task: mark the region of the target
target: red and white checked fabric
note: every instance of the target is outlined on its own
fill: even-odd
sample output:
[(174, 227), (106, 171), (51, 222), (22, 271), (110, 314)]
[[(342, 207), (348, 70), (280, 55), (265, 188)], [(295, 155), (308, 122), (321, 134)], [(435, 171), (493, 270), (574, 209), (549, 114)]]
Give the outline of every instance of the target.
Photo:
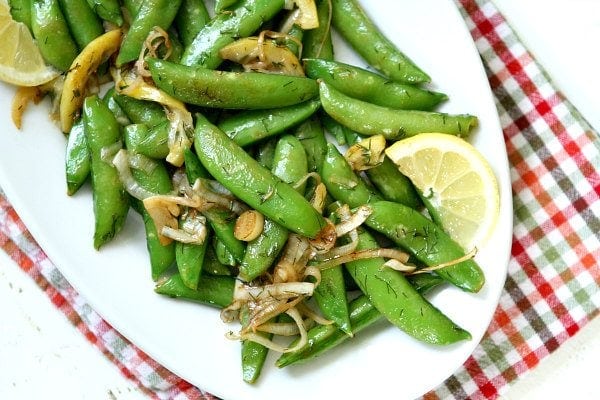
[[(511, 169), (514, 209), (514, 227), (512, 253), (506, 284), (493, 320), (483, 340), (464, 365), (435, 390), (424, 395), (424, 399), (494, 399), (507, 388), (508, 384), (529, 371), (599, 313), (600, 305), (600, 200), (600, 140), (578, 113), (555, 89), (543, 70), (532, 58), (490, 0), (461, 0), (457, 3), (469, 28), (486, 67), (503, 128)], [(0, 247), (44, 290), (51, 300), (83, 334), (129, 378), (136, 382), (149, 397), (160, 399), (214, 399), (214, 397), (171, 373), (124, 338), (101, 318), (69, 284), (42, 251), (0, 191)]]

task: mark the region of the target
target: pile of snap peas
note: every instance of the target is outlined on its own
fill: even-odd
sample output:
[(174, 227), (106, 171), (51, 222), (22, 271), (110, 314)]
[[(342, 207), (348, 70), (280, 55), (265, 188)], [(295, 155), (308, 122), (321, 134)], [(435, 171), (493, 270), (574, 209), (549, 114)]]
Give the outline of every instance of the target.
[[(142, 215), (152, 275), (157, 293), (227, 309), (232, 304), (238, 284), (261, 282), (272, 273), (291, 237), (319, 240), (338, 219), (336, 210), (345, 205), (352, 210), (367, 206), (369, 215), (358, 229), (356, 253), (388, 246), (403, 249), (418, 268), (448, 265), (427, 273), (405, 275), (386, 266), (386, 257), (357, 258), (324, 270), (311, 296), (328, 324), (317, 324), (307, 331), (308, 345), (283, 354), (276, 362), (278, 368), (306, 361), (340, 344), (383, 317), (417, 340), (442, 345), (472, 338), (468, 332), (453, 322), (424, 297), (424, 293), (447, 282), (467, 292), (479, 292), (485, 281), (481, 268), (443, 230), (423, 214), (421, 196), (388, 158), (363, 173), (355, 172), (332, 140), (341, 145), (353, 145), (372, 135), (383, 135), (388, 142), (425, 132), (439, 132), (465, 137), (478, 123), (473, 115), (450, 115), (433, 111), (448, 96), (425, 89), (430, 77), (387, 39), (355, 0), (315, 0), (318, 28), (308, 29), (293, 25), (276, 41), (301, 59), (305, 77), (240, 70), (239, 66), (220, 57), (222, 47), (262, 31), (277, 31), (288, 14), (285, 0), (252, 0), (216, 1), (213, 10), (201, 0), (9, 0), (13, 18), (29, 26), (46, 61), (69, 76), (77, 56), (107, 31), (121, 29), (122, 37), (118, 50), (97, 67), (98, 75), (107, 77), (109, 68), (129, 69), (138, 59), (146, 38), (157, 25), (169, 34), (170, 50), (165, 57), (147, 57), (144, 61), (152, 84), (193, 112), (193, 130), (177, 164), (169, 163), (171, 121), (162, 104), (121, 94), (122, 88), (113, 86), (102, 96), (83, 92), (72, 95), (86, 97), (67, 131), (66, 176), (68, 194), (73, 196), (84, 183), (91, 180), (95, 221), (94, 246), (99, 249), (120, 233), (130, 208)], [(164, 242), (143, 200), (130, 194), (122, 177), (106, 156), (107, 149), (123, 148), (144, 160), (142, 166), (131, 165), (131, 182), (151, 195), (174, 195), (174, 175), (183, 174), (188, 182), (218, 182), (236, 202), (265, 216), (260, 234), (248, 242), (235, 236), (237, 213), (231, 208), (216, 206), (200, 210), (208, 231), (202, 243)], [(259, 375), (269, 349), (256, 341), (242, 341), (242, 379), (253, 383)], [(377, 72), (335, 61), (330, 28), (334, 28)], [(310, 202), (319, 185), (321, 181), (328, 191), (322, 208)], [(244, 326), (248, 318), (241, 309), (239, 318)], [(184, 225), (186, 212), (180, 213), (178, 224)], [(336, 245), (343, 245), (345, 238), (339, 237)]]

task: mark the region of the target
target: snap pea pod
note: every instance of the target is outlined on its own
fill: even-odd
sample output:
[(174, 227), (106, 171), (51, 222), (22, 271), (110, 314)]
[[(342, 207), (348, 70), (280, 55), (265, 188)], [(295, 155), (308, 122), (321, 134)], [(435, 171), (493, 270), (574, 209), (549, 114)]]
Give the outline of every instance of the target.
[(390, 140), (397, 140), (425, 132), (437, 132), (451, 134), (461, 137), (466, 137), (477, 124), (477, 117), (468, 114), (454, 115), (426, 111), (393, 109), (365, 102), (345, 95), (331, 86), (321, 81), (319, 86), (321, 103), (326, 113), (341, 124), (361, 134), (370, 135), (381, 134)]
[(31, 16), (32, 0), (7, 0), (10, 7), (10, 12), (13, 19), (18, 22), (24, 23), (29, 29), (31, 32)]
[(137, 13), (133, 18), (131, 25), (127, 33), (123, 39), (119, 53), (116, 60), (117, 68), (128, 62), (138, 59), (141, 49), (146, 38), (155, 26), (157, 26), (165, 30), (169, 28), (176, 15), (182, 0), (144, 0)]
[(118, 0), (87, 0), (90, 7), (102, 20), (108, 21), (120, 27), (123, 23), (123, 18)]
[(283, 182), (262, 166), (218, 128), (210, 123), (205, 117), (198, 115), (196, 119), (196, 124), (194, 145), (199, 159), (211, 175), (236, 196), (250, 206), (288, 229), (301, 235), (314, 238), (319, 234), (326, 225), (325, 219), (312, 206), (309, 202), (291, 187)]
[[(250, 383), (256, 382), (264, 365), (269, 349), (261, 344), (248, 340), (242, 341), (241, 352), (242, 377), (245, 382)], [(247, 306), (244, 306), (240, 311), (240, 322), (243, 327), (247, 326), (249, 322), (249, 310)], [(258, 334), (270, 339), (273, 335), (262, 332), (258, 332)]]
[(78, 54), (77, 46), (72, 38), (66, 21), (60, 9), (58, 0), (32, 0), (31, 17), (31, 27), (33, 35), (44, 60), (61, 71), (67, 71)]
[(260, 165), (270, 170), (273, 166), (274, 154), (278, 139), (275, 137), (261, 143), (256, 150), (255, 159), (258, 161)]
[(122, 3), (128, 14), (128, 20), (129, 22), (136, 16), (138, 11), (142, 4), (143, 0), (123, 0)]
[(110, 164), (102, 160), (102, 149), (115, 144), (122, 138), (118, 124), (110, 109), (95, 95), (85, 99), (83, 109), (84, 132), (90, 153), (94, 211), (95, 219), (94, 246), (97, 249), (108, 242), (122, 229), (129, 207), (129, 197), (120, 180), (117, 170)]
[(186, 103), (212, 108), (249, 109), (267, 109), (286, 106), (300, 103), (315, 97), (319, 91), (316, 82), (310, 78), (249, 72), (235, 72), (215, 71), (199, 67), (191, 67), (157, 59), (149, 58), (147, 62), (154, 81), (159, 88), (174, 97)]
[(319, 24), (318, 28), (307, 30), (303, 36), (303, 58), (317, 58), (329, 60), (333, 59), (334, 55), (332, 39), (331, 40), (330, 5), (329, 0), (318, 0), (316, 5)]
[[(366, 170), (366, 174), (371, 182), (377, 189), (385, 200), (387, 200), (400, 203), (415, 209), (420, 209), (423, 204), (416, 190), (409, 179), (401, 173), (395, 164), (386, 156), (381, 164), (373, 168)], [(355, 144), (363, 138), (354, 132), (346, 130), (346, 139), (349, 145)]]
[[(452, 321), (417, 292), (402, 274), (384, 266), (385, 258), (379, 257), (370, 259), (352, 261), (346, 264), (347, 269), (362, 291), (376, 308), (381, 313), (394, 325), (417, 340), (427, 343), (439, 345), (445, 345), (471, 338), (470, 334)], [(357, 251), (380, 248), (380, 246), (368, 232), (362, 230), (359, 234)]]
[(302, 39), (304, 34), (304, 30), (298, 26), (299, 25), (294, 24), (287, 33), (287, 38), (286, 36), (285, 44), (296, 57), (302, 57), (302, 54), (300, 54), (301, 48)]
[(152, 158), (161, 159), (166, 158), (169, 153), (168, 138), (170, 124), (168, 120), (166, 120), (150, 128), (146, 137), (141, 140), (138, 147), (140, 153)]
[[(288, 238), (288, 230), (269, 218), (265, 218), (263, 232), (255, 239), (248, 243), (244, 257), (240, 265), (240, 279), (250, 281), (263, 274), (272, 264), (283, 248)], [(306, 155), (302, 146), (298, 139), (290, 135), (284, 135), (278, 140), (274, 150), (273, 161), (271, 169), (274, 175), (289, 184), (294, 184), (307, 174), (307, 164)], [(304, 193), (304, 185), (296, 188), (299, 193)]]
[(202, 270), (203, 273), (211, 275), (224, 276), (232, 276), (232, 270), (228, 266), (223, 264), (217, 259), (216, 255), (212, 246), (208, 246), (207, 250), (205, 254), (203, 267)]
[[(228, 248), (223, 241), (217, 237), (213, 237), (213, 247), (217, 260), (222, 264), (226, 266), (232, 267), (236, 266), (237, 262), (236, 258)], [(237, 256), (240, 257), (240, 255)]]
[[(198, 286), (198, 282), (202, 273), (206, 252), (210, 242), (210, 236), (211, 232), (208, 228), (207, 236), (202, 244), (177, 242), (175, 244), (175, 260), (179, 273), (184, 284), (190, 288), (194, 289)], [(196, 156), (188, 148), (184, 152), (185, 168), (188, 181), (192, 183), (198, 179), (207, 175)], [(180, 228), (183, 223), (182, 217), (180, 219)]]
[(338, 200), (344, 204), (348, 204), (352, 208), (383, 199), (358, 176), (354, 172), (346, 160), (332, 143), (327, 144), (327, 153), (321, 167), (320, 174), (327, 188), (328, 192), (334, 199)]
[[(445, 233), (443, 229), (418, 212), (401, 204), (383, 201), (371, 203), (372, 213), (366, 220), (366, 225), (383, 234), (409, 253), (420, 262), (427, 266), (434, 266), (453, 261), (465, 256), (464, 250)], [(465, 291), (472, 292), (478, 292), (482, 287), (485, 281), (483, 271), (473, 259), (468, 259), (434, 271), (440, 277)]]
[(96, 38), (104, 33), (104, 29), (100, 20), (85, 0), (59, 0), (60, 6), (71, 33), (79, 49), (82, 50), (89, 43)]
[(103, 100), (108, 107), (116, 118), (119, 125), (124, 126), (130, 125), (131, 123), (128, 116), (118, 103), (116, 99), (117, 94), (115, 88), (111, 87), (106, 93), (103, 98)]
[(241, 112), (228, 117), (220, 121), (217, 126), (230, 137), (239, 145), (244, 147), (264, 139), (281, 133), (302, 122), (311, 116), (320, 106), (319, 100), (310, 100), (302, 103), (289, 106), (265, 110), (250, 110)]
[(430, 77), (417, 66), (386, 37), (370, 19), (356, 0), (332, 0), (332, 24), (350, 45), (372, 66), (393, 80), (402, 83), (417, 84), (431, 81)]
[(441, 277), (432, 273), (423, 273), (410, 275), (406, 277), (410, 283), (419, 293), (424, 294), (428, 292), (434, 288), (438, 287), (445, 282)]
[(284, 0), (241, 0), (231, 12), (218, 14), (198, 32), (192, 43), (186, 46), (181, 62), (186, 66), (197, 65), (210, 69), (216, 69), (222, 61), (218, 53), (221, 48), (231, 43), (238, 38), (248, 37), (260, 27), (264, 22), (269, 20), (284, 7)]
[(87, 179), (90, 173), (90, 157), (86, 139), (85, 137), (83, 119), (79, 119), (76, 123), (74, 123), (68, 136), (65, 161), (65, 168), (67, 188), (67, 194), (70, 196), (76, 193)]
[(158, 103), (136, 99), (122, 94), (117, 93), (113, 96), (115, 100), (132, 122), (138, 124), (145, 124), (150, 128), (168, 122), (164, 109)]
[(300, 141), (305, 150), (307, 157), (307, 164), (309, 172), (315, 172), (319, 170), (327, 152), (327, 142), (325, 135), (318, 118), (314, 117), (314, 116), (301, 124), (294, 130), (294, 134)]
[[(174, 264), (176, 257), (175, 251), (176, 247), (175, 243), (164, 245), (160, 244), (158, 233), (154, 222), (150, 215), (140, 200), (136, 199), (132, 199), (133, 208), (141, 214), (145, 226), (146, 244), (150, 260), (151, 272), (151, 277), (155, 281)], [(141, 187), (153, 193), (162, 194), (166, 194), (172, 191), (172, 186), (171, 179), (164, 163), (156, 160), (148, 159), (144, 161), (145, 169), (132, 168), (131, 171), (134, 179)], [(131, 155), (137, 153), (136, 148), (138, 141), (146, 134), (147, 128), (144, 124), (134, 124), (126, 127), (124, 131), (124, 135), (126, 147)]]
[(306, 75), (311, 78), (322, 80), (336, 89), (348, 96), (381, 106), (399, 109), (424, 110), (430, 110), (448, 98), (445, 94), (426, 90), (410, 85), (393, 82), (380, 75), (358, 67), (331, 60), (315, 59), (305, 59), (303, 61)]
[(233, 301), (233, 297), (235, 282), (235, 278), (228, 276), (223, 276), (203, 275), (199, 281), (197, 289), (191, 289), (184, 284), (179, 274), (174, 274), (167, 279), (158, 283), (155, 288), (155, 292), (166, 296), (188, 300), (208, 305), (219, 308), (223, 308), (229, 305)]
[(313, 295), (322, 313), (325, 318), (332, 321), (344, 332), (349, 335), (353, 335), (348, 306), (346, 288), (341, 265), (321, 270), (321, 281), (314, 291)]
[[(333, 348), (351, 338), (348, 334), (332, 324), (330, 325), (318, 325), (312, 328), (308, 332), (308, 345), (297, 351), (283, 354), (276, 362), (276, 365), (281, 368), (290, 365), (305, 362)], [(350, 320), (352, 327), (352, 331), (354, 335), (378, 321), (384, 319), (382, 315), (369, 300), (366, 295), (361, 295), (354, 300), (349, 304), (350, 316)], [(426, 285), (416, 286), (415, 289), (422, 295), (436, 286), (442, 280), (432, 280)], [(294, 342), (289, 346), (294, 346)]]
[(189, 46), (200, 31), (210, 20), (210, 16), (203, 0), (183, 0), (177, 13), (174, 23), (177, 28), (181, 41), (184, 47)]

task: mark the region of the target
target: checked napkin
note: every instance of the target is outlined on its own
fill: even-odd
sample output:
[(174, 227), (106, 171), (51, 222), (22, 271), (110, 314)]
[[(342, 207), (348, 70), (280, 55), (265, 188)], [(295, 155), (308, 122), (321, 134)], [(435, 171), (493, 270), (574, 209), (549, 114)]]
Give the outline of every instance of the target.
[[(436, 389), (424, 395), (423, 399), (494, 399), (506, 390), (510, 383), (533, 368), (600, 312), (600, 139), (573, 107), (555, 89), (543, 70), (532, 58), (490, 0), (459, 0), (457, 4), (470, 30), (487, 71), (501, 121), (509, 159), (513, 193), (514, 223), (512, 250), (507, 280), (492, 322), (479, 346), (463, 366)], [(40, 287), (75, 326), (127, 376), (152, 398), (167, 399), (211, 399), (215, 398), (171, 373), (129, 342), (103, 320), (68, 283), (35, 242), (0, 191), (0, 245)]]

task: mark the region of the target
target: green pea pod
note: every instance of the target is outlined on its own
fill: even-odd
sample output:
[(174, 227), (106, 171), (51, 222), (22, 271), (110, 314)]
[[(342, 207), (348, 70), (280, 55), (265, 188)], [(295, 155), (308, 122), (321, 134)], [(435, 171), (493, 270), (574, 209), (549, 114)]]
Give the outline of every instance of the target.
[(275, 149), (278, 141), (276, 137), (268, 140), (264, 141), (260, 144), (256, 150), (256, 154), (255, 157), (259, 164), (267, 169), (271, 169), (273, 165)]
[(233, 296), (235, 281), (234, 277), (224, 276), (203, 275), (199, 281), (197, 289), (191, 289), (184, 284), (179, 274), (175, 274), (161, 282), (156, 287), (154, 292), (171, 297), (183, 299), (208, 305), (219, 308), (223, 308), (229, 305), (233, 300)]
[(165, 30), (169, 28), (176, 15), (182, 0), (145, 0), (134, 17), (130, 27), (122, 42), (120, 50), (116, 60), (116, 65), (119, 67), (128, 62), (138, 59), (141, 49), (146, 38), (156, 25)]
[(451, 134), (461, 137), (466, 137), (477, 124), (477, 117), (465, 114), (461, 115), (451, 115), (443, 113), (413, 110), (401, 110), (384, 107), (358, 100), (345, 95), (324, 82), (320, 82), (320, 97), (322, 106), (326, 113), (341, 124), (358, 133), (366, 135), (383, 134), (388, 140), (396, 140), (426, 132), (437, 132)]
[(432, 273), (422, 273), (420, 274), (413, 274), (406, 277), (412, 286), (421, 294), (427, 293), (433, 289), (440, 286), (445, 281), (439, 276)]
[(123, 0), (122, 2), (129, 15), (129, 20), (133, 19), (137, 14), (140, 8), (143, 1), (144, 0)]
[(331, 36), (330, 9), (330, 4), (329, 0), (318, 0), (316, 5), (319, 24), (318, 28), (307, 30), (303, 36), (303, 58), (317, 58), (329, 60), (333, 60), (334, 56), (333, 45)]
[(213, 248), (218, 261), (224, 265), (231, 267), (236, 267), (237, 261), (233, 254), (229, 250), (222, 240), (221, 241), (218, 237), (214, 237), (213, 242)]
[(196, 120), (195, 139), (194, 145), (199, 159), (212, 176), (236, 196), (250, 206), (288, 229), (301, 235), (314, 238), (319, 234), (326, 225), (326, 221), (303, 196), (263, 167), (225, 134), (202, 116), (198, 115)]
[(207, 219), (216, 237), (219, 246), (223, 246), (226, 252), (220, 248), (217, 254), (220, 262), (229, 265), (234, 266), (237, 262), (241, 262), (244, 256), (246, 247), (245, 243), (236, 238), (234, 234), (236, 215), (230, 211), (216, 208), (212, 208), (201, 212)]
[[(154, 222), (141, 201), (133, 198), (132, 202), (134, 209), (140, 213), (144, 222), (146, 238), (146, 244), (150, 260), (152, 279), (156, 281), (166, 271), (173, 265), (176, 259), (176, 255), (175, 251), (176, 247), (175, 243), (171, 243), (167, 245), (162, 245), (159, 240), (159, 236)], [(164, 163), (150, 159), (146, 159), (144, 163), (147, 168), (142, 169), (132, 168), (131, 172), (136, 182), (143, 188), (153, 193), (162, 194), (166, 194), (172, 191), (172, 183), (168, 172)], [(124, 136), (126, 146), (131, 155), (136, 154), (136, 148), (140, 138), (144, 136), (147, 129), (146, 125), (140, 124), (135, 125), (130, 125), (125, 128)]]
[(257, 142), (264, 139), (281, 133), (302, 122), (314, 114), (320, 106), (319, 100), (311, 100), (286, 107), (264, 110), (250, 110), (235, 114), (219, 122), (218, 127), (230, 137), (239, 145), (243, 147)]
[(194, 244), (178, 242), (175, 243), (175, 259), (179, 273), (184, 284), (189, 288), (196, 289), (202, 272), (206, 250), (210, 241), (208, 235), (202, 244)]
[[(332, 323), (331, 325), (318, 325), (312, 328), (308, 332), (308, 345), (297, 351), (283, 354), (276, 362), (276, 365), (281, 368), (289, 365), (305, 362), (333, 348), (349, 339), (351, 337)], [(350, 316), (350, 320), (352, 327), (352, 334), (356, 334), (365, 328), (384, 318), (364, 294), (354, 300), (349, 304)], [(422, 295), (438, 285), (442, 280), (430, 280), (427, 285), (415, 286), (415, 289)], [(418, 276), (426, 276), (424, 275), (415, 275)], [(294, 346), (293, 342), (290, 346)]]
[(59, 3), (71, 33), (80, 51), (93, 40), (104, 33), (104, 29), (100, 20), (85, 0), (59, 0)]
[(263, 232), (255, 239), (248, 243), (244, 257), (239, 266), (240, 271), (239, 275), (240, 279), (249, 282), (261, 275), (270, 267), (285, 245), (288, 237), (288, 230), (270, 219), (266, 218), (264, 224)]
[(170, 122), (166, 120), (149, 129), (146, 136), (140, 141), (138, 149), (140, 153), (152, 158), (161, 159), (165, 159), (169, 152), (168, 141), (168, 136), (170, 128)]
[(32, 0), (31, 17), (31, 29), (44, 60), (61, 71), (66, 72), (70, 67), (78, 53), (77, 46), (70, 34), (67, 23), (60, 9), (58, 0)]
[(284, 7), (284, 0), (241, 0), (231, 13), (220, 13), (198, 32), (192, 43), (186, 46), (181, 63), (188, 66), (197, 65), (210, 69), (216, 69), (223, 61), (219, 55), (219, 50), (239, 38), (251, 36), (264, 22), (269, 20)]
[(322, 164), (320, 174), (327, 188), (328, 192), (334, 199), (338, 200), (344, 204), (348, 204), (352, 208), (383, 199), (373, 190), (358, 176), (354, 172), (346, 160), (335, 146), (331, 143), (327, 145), (327, 153), (325, 159)]
[(186, 175), (189, 183), (193, 185), (196, 180), (202, 178), (207, 179), (211, 178), (209, 174), (201, 163), (197, 156), (195, 155), (191, 149), (184, 149), (184, 162)]
[(304, 30), (298, 26), (299, 25), (294, 24), (287, 33), (285, 44), (290, 50), (292, 53), (298, 57), (303, 56), (300, 54), (302, 39), (304, 34)]
[[(367, 226), (383, 234), (409, 253), (417, 260), (423, 264), (430, 267), (453, 261), (465, 256), (464, 250), (455, 242), (437, 225), (418, 212), (406, 206), (396, 203), (382, 201), (371, 203), (372, 213), (366, 221)], [(483, 272), (473, 258), (435, 270), (435, 273), (445, 280), (462, 289), (469, 292), (478, 292), (486, 281)]]
[(210, 16), (203, 0), (183, 0), (175, 19), (175, 24), (183, 45), (186, 47), (190, 45), (196, 36), (200, 31), (210, 20)]
[(149, 58), (147, 62), (154, 81), (159, 88), (174, 97), (187, 103), (213, 108), (248, 109), (267, 109), (286, 106), (300, 103), (315, 97), (318, 92), (318, 88), (314, 80), (308, 78), (250, 72), (233, 72), (215, 71), (199, 67), (192, 67), (176, 64), (161, 60)]
[(327, 142), (325, 135), (318, 118), (312, 117), (300, 125), (294, 130), (294, 134), (300, 141), (307, 155), (307, 163), (309, 172), (314, 172), (319, 171), (327, 152)]
[(367, 70), (347, 64), (330, 60), (316, 59), (308, 59), (303, 59), (306, 75), (311, 78), (319, 79), (348, 96), (381, 106), (399, 109), (424, 110), (431, 110), (448, 97), (444, 94), (426, 90), (410, 85), (393, 82), (382, 76)]
[(233, 276), (231, 269), (227, 266), (219, 262), (212, 246), (208, 246), (207, 250), (205, 254), (203, 268), (202, 272), (206, 274), (220, 276)]
[(118, 0), (87, 0), (88, 4), (93, 11), (102, 19), (110, 22), (120, 27), (123, 23), (123, 18)]
[(332, 321), (343, 331), (349, 335), (353, 335), (349, 314), (346, 290), (341, 264), (337, 266), (327, 269), (321, 271), (321, 283), (315, 288), (314, 297), (324, 317)]
[[(379, 165), (365, 171), (370, 181), (377, 189), (385, 200), (396, 202), (400, 203), (415, 209), (420, 209), (423, 205), (419, 195), (410, 180), (400, 172), (398, 168), (388, 157), (384, 157), (383, 162)], [(347, 142), (351, 145), (356, 143), (363, 138), (354, 132), (347, 130), (346, 135)]]
[[(240, 265), (240, 279), (250, 281), (263, 274), (272, 264), (283, 248), (288, 238), (288, 230), (269, 218), (265, 218), (265, 224), (262, 233), (255, 239), (248, 243), (244, 257)], [(307, 174), (307, 163), (305, 151), (298, 139), (290, 135), (284, 135), (278, 141), (274, 150), (272, 170), (273, 174), (285, 182), (292, 185)], [(305, 184), (295, 188), (300, 193), (304, 193)]]
[(332, 10), (332, 24), (348, 43), (372, 66), (394, 81), (412, 84), (430, 82), (430, 77), (418, 67), (387, 38), (381, 32), (364, 11), (356, 0), (331, 0)]
[(90, 173), (90, 157), (86, 139), (85, 137), (83, 119), (80, 119), (74, 123), (68, 136), (65, 161), (65, 167), (67, 187), (67, 194), (70, 196), (76, 193), (87, 179)]
[(116, 99), (117, 94), (115, 88), (111, 87), (106, 93), (103, 98), (103, 100), (108, 107), (116, 118), (119, 125), (124, 126), (130, 125), (131, 123), (128, 116), (118, 103)]
[[(418, 293), (401, 273), (384, 266), (385, 258), (378, 257), (370, 259), (353, 261), (346, 264), (347, 269), (362, 291), (376, 308), (381, 313), (392, 323), (411, 336), (420, 341), (438, 345), (445, 345), (471, 338), (470, 334), (453, 322)], [(359, 235), (358, 251), (379, 248), (379, 245), (372, 236), (363, 230)]]
[(144, 124), (151, 128), (160, 124), (169, 123), (163, 108), (158, 103), (136, 99), (122, 94), (117, 93), (113, 96), (115, 100), (132, 122), (138, 124)]
[(123, 227), (129, 206), (129, 197), (120, 180), (117, 170), (111, 165), (103, 160), (101, 154), (103, 148), (118, 143), (121, 138), (119, 126), (111, 111), (98, 97), (94, 95), (85, 99), (82, 112), (84, 124), (84, 131), (90, 153), (94, 211), (95, 219), (94, 248), (98, 249), (112, 239)]
[(13, 19), (18, 22), (24, 23), (29, 29), (31, 32), (31, 16), (32, 0), (7, 0), (10, 7), (10, 12)]
[[(268, 348), (258, 343), (248, 340), (242, 342), (241, 350), (242, 366), (242, 376), (244, 381), (248, 383), (254, 383), (259, 377), (268, 353)], [(247, 306), (243, 306), (240, 311), (240, 322), (244, 328), (249, 322), (249, 310)], [(271, 340), (272, 334), (260, 332), (258, 334)]]

